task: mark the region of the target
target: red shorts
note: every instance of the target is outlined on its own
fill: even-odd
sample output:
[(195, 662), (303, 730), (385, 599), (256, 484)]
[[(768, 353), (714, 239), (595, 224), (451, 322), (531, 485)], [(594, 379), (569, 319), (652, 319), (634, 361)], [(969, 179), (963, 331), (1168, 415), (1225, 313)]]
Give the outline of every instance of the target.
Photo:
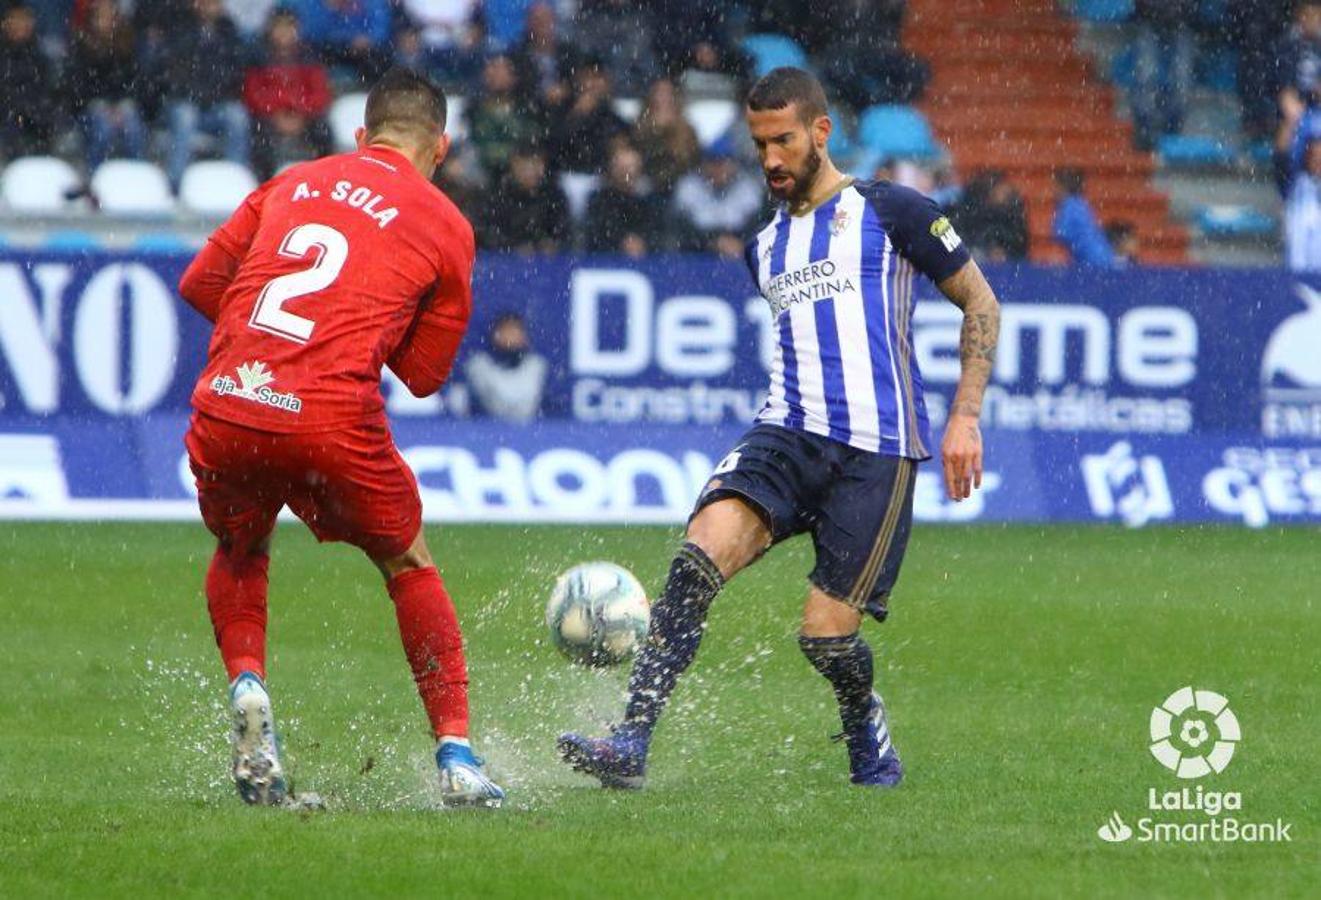
[(185, 439), (204, 523), (218, 538), (245, 552), (269, 535), (280, 509), (286, 505), (309, 527), (320, 541), (344, 541), (360, 548), (375, 560), (401, 555), (411, 544), (421, 527), (421, 507), (415, 477), (398, 452), (384, 420), (327, 432), (302, 434), (265, 432), (195, 413)]

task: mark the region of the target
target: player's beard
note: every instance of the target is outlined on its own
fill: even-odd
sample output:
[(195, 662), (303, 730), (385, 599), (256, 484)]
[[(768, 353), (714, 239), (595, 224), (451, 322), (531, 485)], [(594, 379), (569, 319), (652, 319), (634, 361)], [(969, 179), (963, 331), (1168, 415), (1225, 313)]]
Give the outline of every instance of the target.
[[(786, 170), (782, 167), (766, 173), (768, 188), (776, 200), (786, 203), (792, 207), (798, 205), (809, 196), (822, 163), (822, 156), (814, 144), (810, 148), (801, 168), (797, 171)], [(777, 174), (787, 174), (791, 180), (786, 188), (777, 188), (770, 183), (770, 178)]]

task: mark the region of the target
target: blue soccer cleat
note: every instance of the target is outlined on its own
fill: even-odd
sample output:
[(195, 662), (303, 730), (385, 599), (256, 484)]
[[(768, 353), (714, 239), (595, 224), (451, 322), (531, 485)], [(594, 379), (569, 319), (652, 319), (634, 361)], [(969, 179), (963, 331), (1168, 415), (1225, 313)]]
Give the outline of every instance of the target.
[(896, 749), (891, 740), (884, 706), (879, 693), (873, 692), (868, 716), (863, 725), (851, 733), (837, 735), (835, 739), (845, 741), (849, 755), (852, 783), (864, 786), (893, 787), (899, 784), (903, 776), (903, 769)]
[(277, 806), (283, 804), (288, 794), (287, 784), (279, 754), (279, 749), (269, 695), (261, 678), (254, 673), (244, 671), (232, 682), (230, 688), (230, 702), (232, 715), (233, 777), (240, 796), (247, 804)]
[(597, 778), (605, 788), (640, 789), (644, 784), (648, 742), (645, 737), (621, 727), (613, 727), (611, 736), (606, 738), (594, 738), (572, 733), (562, 735), (556, 745), (562, 757), (574, 770)]
[(441, 797), (443, 805), (454, 807), (467, 806), (473, 807), (499, 808), (505, 798), (505, 792), (485, 775), (482, 769), (483, 761), (474, 755), (468, 743), (444, 739), (436, 750), (436, 760), (440, 771)]

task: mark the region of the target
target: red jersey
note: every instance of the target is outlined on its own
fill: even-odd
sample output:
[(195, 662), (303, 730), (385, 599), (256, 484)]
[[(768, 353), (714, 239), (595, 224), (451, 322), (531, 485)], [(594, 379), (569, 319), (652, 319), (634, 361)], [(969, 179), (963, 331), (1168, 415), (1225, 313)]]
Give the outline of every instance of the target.
[(297, 165), (258, 188), (214, 235), (183, 277), (180, 290), (187, 300), (215, 322), (207, 364), (191, 397), (194, 408), (212, 417), (267, 431), (288, 433), (332, 430), (384, 416), (380, 382), (382, 364), (388, 364), (419, 395), (433, 392), (442, 383), (470, 317), (474, 241), (472, 228), (455, 206), (396, 150), (377, 146)]

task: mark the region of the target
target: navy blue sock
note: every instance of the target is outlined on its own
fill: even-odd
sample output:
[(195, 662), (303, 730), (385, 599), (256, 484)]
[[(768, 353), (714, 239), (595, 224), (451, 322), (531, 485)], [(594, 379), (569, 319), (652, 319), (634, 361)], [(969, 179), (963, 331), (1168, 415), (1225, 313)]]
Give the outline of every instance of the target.
[(838, 701), (842, 726), (846, 734), (852, 733), (865, 722), (870, 706), (873, 683), (873, 657), (869, 646), (858, 632), (850, 635), (834, 637), (819, 637), (799, 636), (800, 649), (816, 669), (830, 681)]
[(638, 656), (629, 680), (629, 697), (624, 726), (648, 737), (674, 688), (679, 676), (693, 661), (705, 627), (705, 621), (710, 604), (724, 585), (724, 579), (717, 567), (697, 545), (686, 542), (673, 560), (664, 592), (652, 608), (648, 640)]

